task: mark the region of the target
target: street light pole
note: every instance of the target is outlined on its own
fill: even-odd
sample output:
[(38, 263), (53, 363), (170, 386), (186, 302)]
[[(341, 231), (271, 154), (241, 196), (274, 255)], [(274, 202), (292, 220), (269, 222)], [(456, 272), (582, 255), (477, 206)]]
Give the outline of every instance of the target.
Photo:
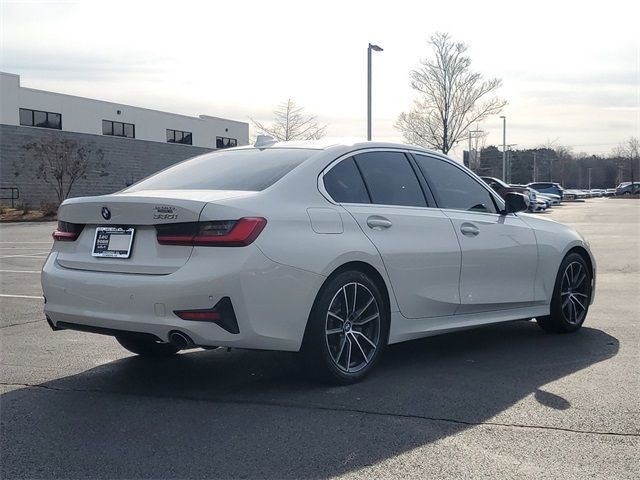
[(536, 173), (537, 168), (536, 159), (536, 152), (533, 152), (533, 181), (535, 184), (536, 180)]
[(372, 50), (380, 52), (384, 50), (377, 45), (370, 44), (369, 42), (367, 52), (367, 63), (368, 61), (367, 69), (367, 139), (369, 142), (372, 138)]
[(506, 116), (501, 116), (499, 117), (503, 119), (503, 161), (502, 176), (502, 180), (506, 182)]
[(588, 189), (591, 190), (591, 178), (592, 168), (588, 168)]

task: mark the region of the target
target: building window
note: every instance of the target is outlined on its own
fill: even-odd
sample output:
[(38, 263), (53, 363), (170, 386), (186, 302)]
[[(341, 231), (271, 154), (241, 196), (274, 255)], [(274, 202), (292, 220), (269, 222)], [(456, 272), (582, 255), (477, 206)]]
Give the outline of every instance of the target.
[(19, 117), (20, 125), (25, 126), (31, 126), (55, 129), (61, 129), (61, 114), (21, 108), (19, 110)]
[(216, 137), (216, 148), (219, 149), (229, 148), (236, 147), (237, 145), (237, 140), (233, 138), (221, 137)]
[(103, 120), (102, 123), (102, 131), (103, 135), (108, 135), (125, 137), (130, 138), (135, 138), (135, 125), (126, 123), (119, 122), (115, 121)]
[(179, 143), (183, 144), (192, 145), (192, 132), (187, 132), (169, 129), (167, 129), (166, 132), (167, 138), (167, 142), (172, 143)]

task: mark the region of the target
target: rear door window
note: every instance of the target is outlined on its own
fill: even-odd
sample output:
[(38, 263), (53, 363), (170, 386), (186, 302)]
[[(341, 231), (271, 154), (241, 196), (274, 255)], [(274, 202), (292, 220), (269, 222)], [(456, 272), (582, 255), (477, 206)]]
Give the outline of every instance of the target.
[(356, 155), (355, 159), (365, 183), (373, 204), (426, 207), (427, 203), (423, 191), (412, 167), (404, 153), (400, 152), (369, 152)]

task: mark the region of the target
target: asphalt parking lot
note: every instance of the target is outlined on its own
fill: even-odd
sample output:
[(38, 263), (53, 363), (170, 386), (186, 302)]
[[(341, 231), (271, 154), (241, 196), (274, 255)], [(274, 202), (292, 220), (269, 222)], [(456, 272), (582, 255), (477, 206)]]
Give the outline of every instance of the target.
[(0, 401), (2, 478), (385, 478), (639, 478), (640, 430), (640, 201), (601, 198), (560, 206), (543, 215), (575, 226), (590, 242), (598, 263), (597, 295), (583, 330), (573, 335), (545, 335), (534, 322), (513, 323), (410, 342), (390, 347), (375, 372), (359, 385), (340, 387), (312, 384), (300, 374), (295, 354), (233, 350), (191, 351), (169, 360), (151, 361), (132, 356), (108, 337), (68, 331), (52, 332), (43, 319), (39, 271), (50, 248), (53, 223), (0, 225), (1, 333)]

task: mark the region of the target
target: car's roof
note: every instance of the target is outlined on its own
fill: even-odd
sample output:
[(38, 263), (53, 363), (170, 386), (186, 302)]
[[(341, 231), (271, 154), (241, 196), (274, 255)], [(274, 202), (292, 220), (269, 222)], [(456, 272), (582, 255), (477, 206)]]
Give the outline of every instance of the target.
[(406, 149), (423, 152), (444, 157), (446, 156), (441, 152), (428, 149), (419, 146), (392, 142), (364, 141), (360, 139), (347, 138), (343, 137), (328, 137), (317, 140), (295, 141), (279, 141), (267, 145), (256, 147), (252, 145), (238, 148), (266, 148), (270, 149), (285, 148), (305, 149), (316, 150), (326, 150), (335, 147), (352, 147), (353, 149), (376, 148), (387, 148)]

